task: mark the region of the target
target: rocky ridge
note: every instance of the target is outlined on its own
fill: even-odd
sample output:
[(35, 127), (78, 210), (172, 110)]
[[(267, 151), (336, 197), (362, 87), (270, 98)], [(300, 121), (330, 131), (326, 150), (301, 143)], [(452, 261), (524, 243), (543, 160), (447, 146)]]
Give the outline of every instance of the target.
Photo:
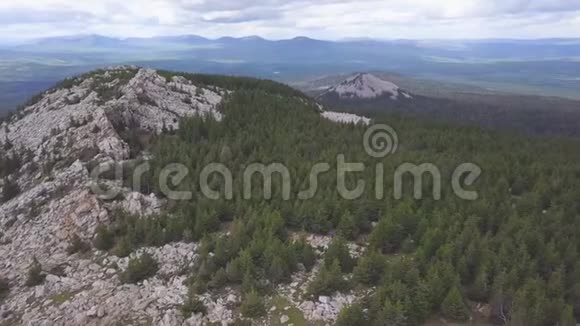
[[(210, 89), (198, 87), (184, 78), (176, 77), (168, 80), (153, 70), (130, 67), (117, 67), (67, 81), (67, 86), (54, 89), (43, 94), (39, 100), (21, 111), (0, 126), (0, 141), (5, 146), (7, 156), (21, 155), (23, 165), (8, 178), (22, 190), (20, 195), (0, 205), (1, 242), (0, 249), (0, 269), (11, 286), (10, 296), (0, 307), (0, 319), (28, 325), (106, 325), (123, 320), (127, 323), (150, 320), (156, 324), (175, 325), (171, 309), (182, 303), (184, 292), (182, 270), (195, 262), (195, 245), (183, 244), (148, 249), (160, 262), (160, 271), (155, 278), (134, 286), (121, 284), (117, 274), (127, 266), (127, 260), (96, 251), (89, 257), (66, 254), (68, 241), (74, 234), (86, 241), (91, 241), (98, 225), (109, 223), (116, 208), (144, 216), (158, 214), (165, 203), (153, 195), (148, 196), (125, 189), (122, 199), (106, 202), (90, 190), (89, 165), (114, 161), (119, 162), (130, 159), (130, 147), (121, 135), (122, 128), (135, 128), (155, 132), (178, 127), (179, 118), (196, 114), (210, 114), (219, 120), (222, 115), (215, 109), (227, 92), (216, 88)], [(25, 286), (26, 273), (33, 259), (37, 259), (46, 275), (45, 283), (34, 287)]]
[[(97, 164), (130, 162), (135, 157), (124, 131), (135, 130), (156, 133), (178, 128), (180, 118), (193, 115), (211, 115), (218, 121), (223, 118), (217, 107), (230, 91), (212, 86), (199, 86), (181, 76), (166, 77), (154, 70), (123, 66), (98, 71), (69, 80), (43, 94), (27, 107), (0, 124), (0, 148), (6, 157), (20, 157), (21, 163), (5, 179), (17, 185), (20, 191), (19, 196), (0, 202), (0, 276), (10, 283), (10, 295), (0, 303), (0, 324), (31, 325), (116, 325), (120, 322), (126, 325), (204, 325), (210, 323), (228, 324), (236, 319), (239, 313), (230, 308), (239, 303), (239, 295), (232, 289), (220, 294), (206, 294), (199, 297), (209, 309), (205, 316), (195, 315), (185, 320), (179, 309), (187, 296), (185, 272), (195, 263), (197, 244), (176, 243), (159, 248), (142, 248), (130, 257), (135, 257), (145, 252), (150, 253), (159, 263), (160, 268), (156, 276), (134, 285), (122, 284), (118, 275), (126, 269), (129, 258), (120, 258), (109, 253), (93, 250), (89, 253), (68, 255), (69, 241), (74, 235), (87, 242), (92, 241), (98, 226), (114, 220), (116, 210), (123, 210), (144, 218), (161, 213), (166, 203), (154, 195), (146, 195), (124, 188), (120, 181), (111, 185), (122, 189), (122, 196), (107, 201), (91, 191), (91, 168)], [(283, 295), (309, 319), (333, 321), (341, 308), (357, 299), (352, 295), (340, 295), (330, 298), (321, 298), (316, 302), (304, 302), (297, 296), (315, 275), (316, 267), (313, 273), (295, 275), (296, 281), (280, 290)], [(41, 264), (45, 280), (38, 286), (26, 286), (27, 271), (35, 259)], [(330, 112), (320, 112), (323, 117), (340, 122), (370, 122), (367, 118)], [(330, 238), (310, 236), (307, 240), (322, 251), (327, 248)], [(352, 255), (359, 255), (361, 249), (351, 243)], [(0, 183), (0, 191), (8, 185)]]

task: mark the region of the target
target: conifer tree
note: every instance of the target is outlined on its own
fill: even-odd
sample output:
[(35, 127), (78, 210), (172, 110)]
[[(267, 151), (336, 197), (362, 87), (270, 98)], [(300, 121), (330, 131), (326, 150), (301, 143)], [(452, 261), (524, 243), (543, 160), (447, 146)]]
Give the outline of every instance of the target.
[(469, 317), (469, 312), (464, 302), (463, 297), (461, 293), (457, 287), (452, 287), (448, 294), (442, 303), (441, 308), (442, 312), (445, 317), (455, 321), (466, 321)]
[(561, 314), (560, 319), (558, 326), (576, 326), (577, 324), (574, 315), (573, 309), (570, 305), (566, 305), (564, 309)]
[(351, 272), (354, 266), (355, 262), (353, 258), (351, 257), (350, 252), (346, 243), (342, 237), (335, 237), (329, 246), (325, 254), (324, 258), (325, 264), (327, 267), (331, 265), (336, 261), (338, 261), (341, 269), (344, 272)]
[(20, 194), (21, 190), (17, 183), (13, 181), (9, 178), (5, 178), (4, 180), (4, 184), (2, 190), (1, 202), (6, 202), (13, 199), (14, 198)]
[(242, 270), (241, 261), (238, 257), (228, 263), (226, 269), (226, 274), (229, 282), (236, 283), (241, 283), (242, 280), (244, 275)]
[(356, 225), (352, 215), (347, 210), (342, 216), (339, 223), (338, 228), (338, 233), (344, 238), (348, 240), (355, 240), (359, 233), (358, 225)]
[(189, 290), (188, 297), (185, 302), (181, 307), (181, 311), (185, 318), (189, 318), (194, 314), (200, 314), (205, 315), (207, 312), (207, 308), (203, 302), (198, 299), (195, 291)]
[(128, 266), (126, 270), (121, 274), (121, 278), (123, 282), (128, 283), (137, 283), (145, 280), (149, 278), (154, 276), (157, 272), (159, 267), (157, 262), (150, 253), (143, 253), (140, 257), (136, 257), (129, 260)]
[(79, 252), (81, 253), (85, 253), (91, 250), (91, 248), (90, 244), (83, 241), (78, 234), (73, 234), (69, 242), (69, 246), (67, 248), (67, 254), (72, 255)]
[(364, 326), (368, 325), (368, 321), (363, 311), (362, 307), (358, 304), (353, 304), (355, 305), (348, 306), (342, 309), (339, 314), (335, 326)]
[(106, 251), (107, 251), (113, 248), (114, 244), (114, 236), (110, 230), (104, 225), (99, 225), (96, 230), (96, 236), (93, 242), (94, 247), (99, 250)]
[(374, 326), (402, 326), (406, 325), (407, 319), (405, 315), (404, 310), (401, 304), (397, 302), (398, 303), (393, 303), (388, 299), (385, 304), (383, 309), (378, 317), (375, 321)]
[(341, 272), (339, 260), (334, 260), (333, 264), (327, 265), (325, 264), (321, 269), (314, 280), (309, 284), (307, 292), (309, 296), (314, 297), (322, 295), (331, 295), (337, 291), (341, 291), (345, 290), (348, 285), (344, 279)]
[(218, 289), (222, 287), (226, 284), (227, 284), (228, 278), (226, 273), (224, 269), (222, 268), (216, 272), (208, 285), (212, 288), (217, 289)]
[(302, 250), (300, 254), (301, 261), (307, 271), (311, 271), (316, 262), (316, 254), (314, 250), (310, 245), (306, 244), (302, 247)]
[(254, 277), (250, 272), (246, 272), (244, 275), (241, 287), (243, 293), (248, 293), (255, 289), (257, 285), (257, 283)]
[(130, 240), (128, 236), (124, 236), (119, 241), (114, 249), (114, 254), (119, 257), (128, 257), (131, 253), (133, 250), (133, 245)]
[(244, 297), (244, 299), (241, 306), (241, 310), (242, 314), (246, 317), (255, 318), (259, 317), (265, 314), (265, 308), (263, 300), (256, 290), (254, 289), (247, 293)]
[(5, 278), (0, 277), (0, 303), (1, 303), (3, 299), (7, 297), (10, 291), (10, 285), (8, 281), (9, 280), (3, 279)]
[(425, 320), (430, 314), (432, 310), (431, 301), (430, 290), (425, 282), (420, 282), (415, 288), (413, 293), (412, 300), (412, 307), (408, 311), (410, 321), (414, 322), (415, 324), (419, 324)]
[(383, 256), (376, 252), (371, 252), (360, 259), (357, 265), (354, 270), (354, 276), (355, 280), (365, 285), (372, 286), (377, 285), (381, 278), (384, 274), (384, 270), (386, 266), (385, 261)]
[(45, 276), (42, 272), (42, 267), (40, 263), (35, 256), (34, 258), (33, 256), (33, 260), (28, 270), (26, 282), (26, 286), (31, 287), (33, 287), (42, 284), (43, 281), (44, 283)]

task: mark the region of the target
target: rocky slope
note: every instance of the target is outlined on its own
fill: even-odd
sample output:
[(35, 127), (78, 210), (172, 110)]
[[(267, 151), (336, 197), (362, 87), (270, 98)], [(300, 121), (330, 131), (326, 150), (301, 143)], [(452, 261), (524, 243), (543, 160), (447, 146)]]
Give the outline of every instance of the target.
[[(132, 258), (148, 251), (159, 263), (160, 269), (155, 277), (134, 285), (122, 284), (118, 275), (127, 268), (129, 258), (122, 258), (93, 249), (88, 253), (68, 255), (67, 250), (71, 239), (76, 236), (88, 243), (92, 241), (98, 225), (110, 223), (118, 209), (146, 218), (164, 210), (165, 202), (154, 195), (145, 195), (124, 188), (120, 182), (112, 182), (111, 186), (122, 189), (122, 195), (113, 200), (106, 200), (91, 192), (91, 168), (97, 164), (111, 162), (127, 162), (145, 153), (134, 153), (125, 131), (138, 130), (151, 134), (178, 128), (180, 118), (197, 114), (212, 115), (218, 121), (223, 117), (217, 108), (230, 91), (213, 86), (199, 86), (184, 77), (162, 75), (154, 70), (131, 67), (116, 67), (68, 80), (38, 97), (35, 101), (0, 125), (0, 153), (3, 159), (14, 163), (0, 185), (0, 195), (10, 186), (18, 188), (18, 194), (0, 200), (0, 277), (8, 282), (10, 289), (8, 296), (0, 301), (0, 325), (176, 325), (227, 324), (237, 318), (236, 306), (240, 298), (233, 289), (219, 294), (199, 296), (208, 308), (207, 316), (197, 315), (185, 320), (179, 309), (186, 297), (185, 273), (195, 262), (197, 244), (177, 243), (159, 248), (141, 248)], [(333, 320), (342, 306), (354, 300), (354, 295), (319, 298), (318, 302), (304, 302), (296, 295), (313, 274), (297, 275), (291, 286), (280, 289), (280, 294), (301, 311), (311, 320)], [(45, 280), (39, 285), (27, 286), (28, 272), (34, 260), (39, 261)], [(369, 122), (367, 118), (322, 111), (323, 116), (339, 122)], [(311, 237), (311, 242), (322, 251), (330, 239)], [(361, 248), (353, 247), (353, 253), (360, 252)]]
[[(151, 70), (128, 67), (119, 67), (68, 81), (67, 85), (47, 92), (35, 103), (22, 110), (0, 126), (0, 141), (7, 146), (6, 156), (21, 155), (22, 166), (8, 178), (22, 190), (20, 195), (0, 205), (0, 224), (2, 228), (0, 269), (11, 286), (10, 295), (1, 308), (1, 319), (14, 320), (26, 325), (73, 325), (110, 324), (121, 319), (138, 320), (156, 319), (159, 323), (172, 319), (163, 313), (164, 309), (179, 304), (181, 292), (186, 291), (177, 272), (195, 260), (195, 246), (182, 244), (149, 250), (161, 261), (162, 268), (159, 277), (139, 286), (120, 285), (116, 271), (127, 265), (127, 259), (119, 259), (97, 252), (87, 257), (70, 256), (66, 254), (69, 239), (75, 234), (87, 241), (92, 240), (97, 225), (110, 221), (113, 208), (120, 208), (145, 216), (159, 212), (164, 203), (153, 196), (146, 196), (126, 190), (122, 200), (106, 202), (90, 191), (89, 164), (128, 160), (130, 156), (130, 147), (120, 134), (122, 128), (137, 128), (159, 133), (163, 128), (176, 128), (180, 117), (196, 114), (212, 114), (219, 120), (222, 115), (215, 109), (225, 94), (225, 90), (199, 88), (182, 78), (176, 77), (168, 80)], [(35, 287), (25, 287), (27, 271), (34, 257), (39, 261), (46, 276), (45, 283)]]

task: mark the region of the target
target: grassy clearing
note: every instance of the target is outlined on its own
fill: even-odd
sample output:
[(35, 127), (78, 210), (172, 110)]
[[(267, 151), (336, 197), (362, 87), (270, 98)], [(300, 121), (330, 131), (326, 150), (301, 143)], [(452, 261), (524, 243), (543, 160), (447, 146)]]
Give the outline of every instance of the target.
[[(287, 299), (278, 296), (271, 299), (269, 306), (270, 308), (275, 307), (276, 309), (269, 313), (268, 321), (269, 319), (268, 325), (287, 325), (292, 324), (295, 326), (302, 326), (313, 325), (308, 323), (301, 311), (290, 303)], [(289, 321), (284, 324), (280, 323), (280, 318), (285, 315), (289, 317)]]
[(78, 291), (73, 292), (67, 291), (54, 295), (49, 299), (52, 300), (52, 301), (54, 305), (59, 306), (68, 301), (78, 294), (80, 292)]

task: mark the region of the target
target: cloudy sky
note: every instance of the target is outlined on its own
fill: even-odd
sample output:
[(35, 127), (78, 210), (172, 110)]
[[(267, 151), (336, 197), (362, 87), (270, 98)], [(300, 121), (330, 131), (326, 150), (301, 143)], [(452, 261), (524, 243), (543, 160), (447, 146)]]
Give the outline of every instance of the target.
[(0, 0), (0, 40), (14, 40), (50, 36), (80, 34), (98, 34), (120, 37), (195, 34), (209, 37), (258, 35), (272, 39), (293, 37), (299, 35), (325, 39), (334, 39), (368, 37), (386, 39), (409, 38), (531, 38), (554, 37), (580, 37), (580, 0), (341, 0), (102, 0)]

